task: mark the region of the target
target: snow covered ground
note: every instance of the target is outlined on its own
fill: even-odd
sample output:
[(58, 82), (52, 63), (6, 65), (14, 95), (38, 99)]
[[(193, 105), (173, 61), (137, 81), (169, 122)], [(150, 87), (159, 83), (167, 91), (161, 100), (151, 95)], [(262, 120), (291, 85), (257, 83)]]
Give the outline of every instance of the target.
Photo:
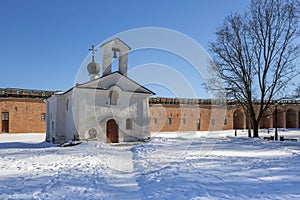
[[(261, 139), (248, 139), (246, 131), (238, 131), (238, 137), (233, 137), (234, 132), (232, 131), (212, 132), (170, 133), (159, 134), (153, 133), (153, 138), (148, 142), (133, 146), (125, 145), (112, 145), (95, 142), (84, 142), (79, 145), (71, 147), (58, 147), (52, 144), (43, 142), (45, 134), (0, 134), (0, 199), (300, 199), (300, 142), (283, 142), (265, 141)], [(288, 131), (280, 130), (278, 134), (287, 137), (300, 139), (300, 130), (294, 130)], [(264, 130), (261, 136), (269, 135)]]

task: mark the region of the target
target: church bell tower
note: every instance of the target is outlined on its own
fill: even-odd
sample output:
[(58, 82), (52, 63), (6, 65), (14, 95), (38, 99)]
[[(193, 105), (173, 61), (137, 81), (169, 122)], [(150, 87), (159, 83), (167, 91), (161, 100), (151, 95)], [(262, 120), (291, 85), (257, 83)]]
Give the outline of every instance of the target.
[(101, 45), (102, 51), (102, 76), (105, 76), (112, 73), (112, 65), (113, 59), (118, 59), (118, 71), (123, 75), (127, 76), (128, 62), (128, 52), (131, 48), (121, 40), (118, 38), (116, 38)]

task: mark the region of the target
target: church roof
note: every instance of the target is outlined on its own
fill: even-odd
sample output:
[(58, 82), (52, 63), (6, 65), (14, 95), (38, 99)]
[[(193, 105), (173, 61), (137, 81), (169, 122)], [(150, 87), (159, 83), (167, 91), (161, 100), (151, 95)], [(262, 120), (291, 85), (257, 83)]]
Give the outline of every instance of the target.
[(131, 47), (129, 46), (124, 42), (120, 39), (119, 38), (115, 38), (115, 39), (110, 40), (102, 44), (100, 47), (102, 47), (107, 44), (112, 42), (116, 41), (116, 40), (120, 42), (127, 47), (128, 47), (129, 50), (131, 50)]
[(121, 73), (117, 71), (112, 73), (93, 80), (87, 82), (82, 84), (77, 84), (73, 87), (66, 91), (62, 93), (56, 94), (58, 95), (62, 95), (67, 93), (71, 91), (75, 88), (93, 89), (104, 90), (108, 90), (113, 86), (117, 86), (123, 90), (123, 91), (128, 92), (138, 93), (151, 95), (155, 95), (155, 93), (154, 92), (139, 84), (133, 80), (121, 74)]
[[(99, 78), (76, 86), (78, 88), (90, 88), (107, 90), (111, 87), (113, 86), (117, 86), (121, 88), (123, 90), (129, 92), (143, 93), (148, 94), (155, 95), (155, 93), (154, 92), (139, 84), (133, 80), (122, 74), (118, 71), (113, 72), (113, 73), (103, 76)], [(110, 83), (108, 83), (110, 78), (113, 81)]]

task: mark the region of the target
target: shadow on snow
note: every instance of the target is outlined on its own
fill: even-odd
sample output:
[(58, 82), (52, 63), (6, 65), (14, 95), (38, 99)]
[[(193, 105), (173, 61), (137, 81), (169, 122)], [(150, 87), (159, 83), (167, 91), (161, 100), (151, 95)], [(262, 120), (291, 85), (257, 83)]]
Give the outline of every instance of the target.
[(16, 142), (8, 142), (4, 143), (0, 143), (0, 149), (8, 149), (23, 148), (28, 149), (43, 148), (56, 147), (57, 145), (50, 143), (46, 142), (36, 143), (32, 143)]

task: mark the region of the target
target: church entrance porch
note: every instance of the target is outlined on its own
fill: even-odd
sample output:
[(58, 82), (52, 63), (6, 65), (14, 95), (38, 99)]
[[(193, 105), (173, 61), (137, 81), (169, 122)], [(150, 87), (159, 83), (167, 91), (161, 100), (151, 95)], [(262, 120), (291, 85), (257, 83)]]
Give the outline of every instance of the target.
[(109, 143), (118, 143), (119, 138), (118, 133), (118, 126), (115, 120), (113, 119), (111, 119), (107, 121), (106, 128), (106, 142)]

